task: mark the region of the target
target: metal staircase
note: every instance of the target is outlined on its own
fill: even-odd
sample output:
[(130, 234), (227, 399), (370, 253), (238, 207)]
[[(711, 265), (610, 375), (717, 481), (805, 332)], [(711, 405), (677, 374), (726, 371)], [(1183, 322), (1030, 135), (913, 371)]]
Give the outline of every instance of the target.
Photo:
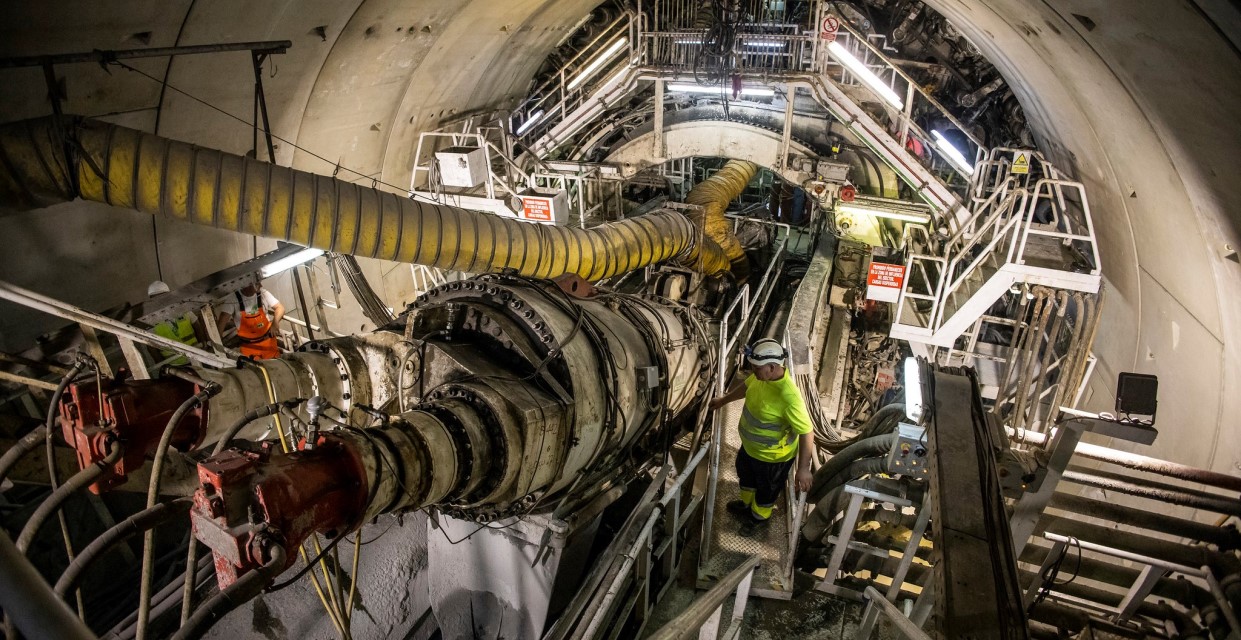
[[(975, 204), (971, 217), (943, 244), (923, 246), (923, 252), (911, 252), (906, 261), (907, 278), (897, 305), (890, 336), (937, 347), (955, 348), (960, 337), (969, 333), (1004, 294), (1024, 295), (1032, 286), (1097, 294), (1100, 286), (1100, 260), (1088, 201), (1082, 184), (1064, 179), (1035, 152), (995, 148), (979, 166), (973, 192)], [(1023, 154), (1036, 165), (1030, 174), (1012, 174), (1010, 157), (1015, 153)]]

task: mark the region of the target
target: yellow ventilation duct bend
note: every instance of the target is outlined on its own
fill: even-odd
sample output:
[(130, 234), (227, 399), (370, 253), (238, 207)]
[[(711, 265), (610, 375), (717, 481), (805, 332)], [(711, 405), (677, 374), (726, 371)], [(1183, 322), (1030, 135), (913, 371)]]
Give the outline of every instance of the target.
[(694, 220), (703, 226), (705, 235), (721, 247), (729, 260), (735, 263), (745, 259), (744, 251), (732, 230), (732, 224), (724, 215), (729, 204), (740, 195), (757, 171), (758, 166), (751, 162), (739, 160), (730, 160), (717, 172), (709, 178), (696, 185), (688, 194), (686, 200), (688, 204), (698, 205), (704, 207), (703, 220)]
[(338, 252), (474, 273), (514, 270), (526, 276), (548, 278), (572, 272), (592, 282), (674, 258), (686, 260), (709, 276), (729, 269), (729, 259), (717, 244), (701, 237), (694, 223), (676, 211), (665, 210), (589, 229), (545, 226), (454, 207), (417, 202), (393, 193), (172, 140), (104, 122), (69, 116), (22, 121), (0, 127), (0, 202), (24, 209), (43, 207), (77, 197), (170, 218)]

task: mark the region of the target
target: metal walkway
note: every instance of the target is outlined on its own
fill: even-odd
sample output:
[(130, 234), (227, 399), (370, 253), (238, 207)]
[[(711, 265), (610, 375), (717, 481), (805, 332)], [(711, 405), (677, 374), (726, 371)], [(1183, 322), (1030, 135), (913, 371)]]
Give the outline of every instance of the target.
[(751, 595), (769, 598), (788, 599), (792, 597), (792, 582), (787, 572), (790, 544), (790, 521), (792, 517), (787, 490), (778, 503), (770, 524), (752, 539), (737, 534), (742, 521), (727, 511), (724, 505), (738, 497), (738, 482), (735, 466), (736, 456), (741, 444), (737, 427), (744, 401), (737, 401), (723, 408), (719, 422), (722, 436), (719, 459), (718, 480), (713, 511), (714, 518), (709, 545), (702, 547), (704, 554), (698, 574), (698, 587), (705, 588), (737, 566), (746, 556), (755, 555), (761, 559), (751, 584)]

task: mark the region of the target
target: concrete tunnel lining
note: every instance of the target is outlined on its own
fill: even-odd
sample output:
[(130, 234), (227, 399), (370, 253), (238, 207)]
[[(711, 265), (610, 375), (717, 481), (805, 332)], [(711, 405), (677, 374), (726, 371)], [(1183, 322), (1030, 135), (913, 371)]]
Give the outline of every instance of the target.
[[(1213, 79), (1241, 78), (1241, 61), (1189, 0), (1173, 8), (1142, 2), (1120, 15), (1097, 2), (1073, 0), (1040, 3), (931, 0), (930, 5), (950, 19), (997, 65), (1019, 96), (1047, 153), (1087, 183), (1096, 211), (1111, 293), (1107, 303), (1109, 327), (1096, 345), (1102, 365), (1091, 388), (1106, 407), (1116, 372), (1133, 369), (1164, 374), (1165, 424), (1211, 431), (1211, 436), (1157, 444), (1155, 454), (1220, 469), (1236, 468), (1241, 459), (1221, 459), (1212, 443), (1240, 436), (1225, 418), (1241, 409), (1241, 401), (1224, 392), (1241, 384), (1241, 347), (1226, 339), (1241, 320), (1241, 274), (1236, 263), (1221, 257), (1223, 243), (1237, 246), (1241, 194), (1227, 182), (1225, 167), (1238, 165), (1241, 140), (1234, 127), (1221, 137), (1218, 124), (1241, 119), (1238, 84)], [(233, 21), (240, 7), (216, 4), (152, 11), (140, 1), (133, 15), (154, 16), (151, 46), (217, 39), (258, 39), (291, 33), (295, 47), (278, 60), (278, 73), (266, 80), (276, 132), (344, 165), (397, 185), (407, 182), (416, 133), (466, 111), (515, 102), (538, 63), (594, 3), (537, 1), (506, 3), (504, 12), (477, 0), (446, 14), (432, 1), (371, 0), (342, 6), (330, 2), (266, 5), (255, 8), (242, 25)], [(157, 106), (160, 133), (229, 150), (249, 148), (249, 131), (170, 90), (160, 97), (123, 76), (127, 92), (106, 91), (113, 78), (84, 64), (63, 70), (69, 82), (92, 90), (70, 92), (69, 110), (80, 104), (97, 113), (140, 108), (108, 118), (152, 127)], [(161, 271), (173, 281), (202, 276), (256, 249), (249, 238), (159, 221)], [(55, 29), (52, 8), (30, 6), (9, 26), (8, 50), (26, 53), (81, 48), (84, 33), (92, 46), (115, 46), (147, 22), (134, 18), (87, 30), (89, 9), (64, 12), (83, 16), (78, 29)], [(248, 113), (250, 89), (244, 55), (177, 58), (168, 71), (169, 81), (236, 113)], [(46, 110), (40, 79), (27, 73), (5, 105), (6, 112), (30, 116)], [(277, 158), (319, 172), (325, 163), (282, 145)], [(98, 282), (66, 296), (101, 303), (126, 297), (101, 295)], [(1179, 252), (1161, 250), (1164, 237), (1195, 248)], [(1184, 101), (1197, 105), (1203, 117), (1187, 118), (1179, 108)], [(1092, 16), (1097, 28), (1090, 32), (1073, 15)], [(4, 218), (0, 225), (30, 225), (30, 221)], [(1216, 60), (1208, 70), (1193, 63), (1200, 59)], [(326, 23), (326, 41), (311, 31)], [(1147, 47), (1126, 44), (1136, 34)], [(1208, 351), (1181, 357), (1191, 347)]]

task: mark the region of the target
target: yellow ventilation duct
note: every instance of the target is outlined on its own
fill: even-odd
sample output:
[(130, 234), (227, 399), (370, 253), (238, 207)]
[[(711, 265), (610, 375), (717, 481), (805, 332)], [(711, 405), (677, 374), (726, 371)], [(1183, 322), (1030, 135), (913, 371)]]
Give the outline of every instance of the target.
[(476, 273), (513, 269), (526, 276), (548, 278), (570, 273), (595, 281), (675, 258), (710, 275), (729, 269), (729, 259), (717, 244), (702, 237), (694, 223), (676, 211), (665, 210), (589, 229), (545, 226), (449, 206), (417, 202), (393, 193), (172, 140), (104, 122), (69, 116), (22, 121), (0, 127), (0, 201), (21, 208), (36, 208), (80, 198), (170, 218), (338, 252)]
[(703, 220), (694, 220), (703, 227), (705, 235), (721, 247), (730, 261), (736, 263), (745, 260), (744, 251), (732, 230), (732, 224), (724, 215), (729, 204), (740, 195), (757, 171), (758, 166), (751, 162), (739, 160), (730, 160), (717, 172), (709, 178), (701, 182), (690, 191), (686, 199), (687, 203), (704, 207)]

